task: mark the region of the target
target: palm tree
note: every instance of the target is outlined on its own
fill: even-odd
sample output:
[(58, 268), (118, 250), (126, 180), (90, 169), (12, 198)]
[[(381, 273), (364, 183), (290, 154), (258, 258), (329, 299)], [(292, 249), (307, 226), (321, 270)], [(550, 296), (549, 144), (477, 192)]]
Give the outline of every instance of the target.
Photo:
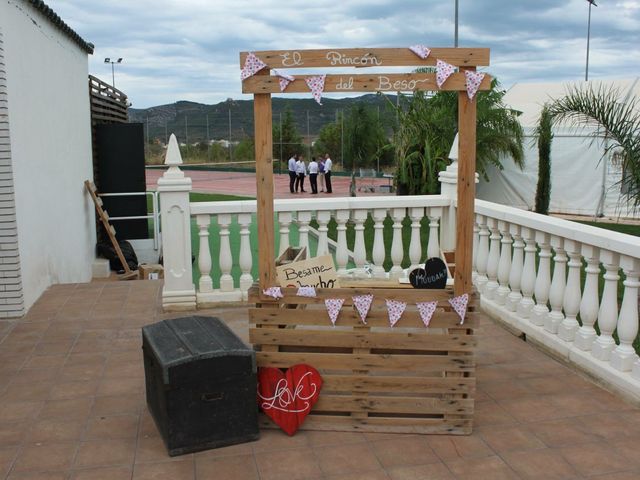
[(570, 120), (583, 127), (597, 125), (599, 129), (590, 134), (595, 138), (605, 136), (608, 140), (603, 157), (611, 151), (615, 152), (621, 159), (624, 174), (622, 181), (630, 200), (636, 210), (640, 205), (640, 106), (638, 97), (625, 99), (618, 88), (608, 88), (602, 84), (598, 89), (591, 85), (584, 87), (576, 87), (570, 88), (565, 96), (552, 102), (548, 108), (555, 124), (564, 120)]
[[(400, 193), (415, 194), (433, 194), (439, 192), (438, 172), (448, 163), (448, 154), (457, 130), (457, 120), (458, 98), (457, 92), (440, 91), (430, 98), (422, 92), (417, 92), (411, 97), (402, 96), (398, 106), (394, 106), (399, 121), (394, 133), (393, 145), (398, 163), (397, 179)], [(520, 112), (506, 107), (502, 100), (506, 92), (499, 88), (499, 83), (494, 78), (490, 90), (477, 93), (477, 106), (476, 155), (477, 171), (487, 179), (487, 167), (491, 164), (502, 169), (501, 162), (505, 155), (510, 156), (517, 165), (522, 168), (524, 160), (523, 141), (523, 130), (518, 120)]]

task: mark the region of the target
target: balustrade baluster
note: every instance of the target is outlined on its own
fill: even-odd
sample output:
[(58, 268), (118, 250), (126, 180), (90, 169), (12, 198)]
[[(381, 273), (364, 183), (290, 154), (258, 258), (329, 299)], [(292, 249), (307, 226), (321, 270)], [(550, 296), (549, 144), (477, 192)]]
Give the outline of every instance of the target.
[(584, 284), (580, 306), (581, 325), (576, 333), (574, 340), (575, 347), (585, 351), (591, 350), (592, 345), (597, 336), (594, 325), (598, 317), (599, 304), (598, 283), (598, 278), (600, 273), (599, 262), (599, 249), (590, 245), (582, 244), (582, 254), (587, 263), (585, 284)]
[(636, 258), (623, 255), (620, 263), (626, 278), (623, 283), (624, 287), (624, 293), (617, 326), (617, 331), (620, 343), (611, 354), (611, 366), (620, 371), (631, 371), (638, 358), (633, 345), (638, 333), (638, 289), (640, 286), (639, 278), (640, 274), (640, 261)]
[(422, 252), (420, 234), (420, 222), (424, 216), (425, 209), (422, 207), (413, 207), (409, 209), (409, 214), (411, 221), (411, 232), (409, 248), (409, 257), (411, 264), (408, 271), (410, 271), (418, 267), (421, 259)]
[(508, 283), (509, 279), (509, 275), (511, 268), (511, 258), (512, 254), (511, 250), (511, 246), (513, 242), (509, 229), (508, 223), (503, 221), (498, 221), (498, 228), (502, 236), (499, 262), (498, 267), (498, 276), (499, 286), (496, 291), (495, 298), (496, 303), (500, 305), (505, 305), (507, 297), (510, 292)]
[(298, 247), (305, 247), (307, 251), (307, 256), (311, 257), (309, 246), (309, 226), (311, 219), (311, 211), (301, 211), (297, 213), (297, 217), (299, 236), (299, 240)]
[(432, 207), (428, 209), (429, 219), (429, 235), (427, 247), (427, 258), (440, 257), (441, 253), (439, 238), (439, 223), (442, 216), (442, 208), (438, 207)]
[(565, 248), (569, 256), (568, 269), (568, 277), (563, 300), (563, 306), (565, 317), (560, 324), (558, 328), (558, 336), (568, 342), (572, 342), (579, 325), (577, 319), (577, 315), (579, 311), (581, 297), (580, 272), (582, 264), (581, 260), (580, 245), (577, 241), (565, 239)]
[(374, 240), (372, 252), (373, 270), (373, 276), (379, 278), (385, 277), (386, 272), (383, 265), (385, 258), (385, 251), (383, 231), (384, 231), (384, 221), (387, 217), (387, 213), (386, 209), (374, 209), (372, 215), (374, 222)]
[(240, 290), (244, 301), (248, 300), (248, 291), (254, 282), (254, 281), (251, 271), (253, 265), (252, 260), (253, 260), (251, 247), (249, 226), (251, 225), (252, 217), (251, 213), (242, 213), (238, 215), (238, 222), (240, 226), (240, 245), (239, 264), (241, 272), (240, 281)]
[(354, 228), (355, 232), (354, 247), (354, 262), (356, 266), (355, 271), (355, 276), (361, 276), (365, 275), (364, 266), (366, 262), (366, 253), (364, 237), (364, 223), (367, 219), (367, 210), (360, 209), (352, 211), (352, 219), (355, 224)]
[(498, 267), (500, 256), (500, 250), (501, 238), (498, 226), (498, 220), (489, 217), (487, 223), (491, 233), (489, 238), (490, 242), (490, 245), (486, 268), (488, 280), (484, 289), (484, 296), (489, 300), (493, 300), (498, 286), (497, 278), (498, 272)]
[(199, 241), (198, 266), (200, 271), (199, 288), (199, 292), (213, 292), (212, 279), (210, 275), (212, 264), (209, 241), (209, 237), (210, 215), (197, 215), (196, 220), (199, 232)]
[(403, 273), (401, 265), (404, 253), (402, 235), (402, 222), (405, 217), (406, 212), (406, 208), (393, 208), (391, 211), (391, 215), (394, 222), (393, 225), (393, 233), (391, 251), (391, 258), (393, 266), (390, 271), (390, 276), (396, 278), (400, 277)]
[(278, 212), (278, 220), (280, 227), (279, 232), (280, 236), (279, 245), (279, 255), (283, 254), (290, 245), (289, 235), (290, 231), (290, 226), (292, 222), (293, 217), (292, 212)]
[(508, 310), (513, 312), (517, 311), (517, 307), (522, 299), (522, 295), (520, 289), (522, 277), (524, 256), (524, 243), (521, 236), (521, 229), (519, 225), (514, 224), (510, 224), (509, 230), (512, 235), (514, 240), (513, 245), (513, 254), (509, 276), (509, 280), (510, 292), (507, 297), (506, 306)]
[(346, 269), (348, 262), (348, 253), (346, 231), (347, 229), (346, 224), (350, 216), (350, 211), (345, 209), (341, 210), (337, 210), (335, 218), (337, 225), (337, 245), (336, 254), (337, 274), (342, 275), (346, 274)]
[(536, 250), (535, 231), (529, 228), (522, 228), (522, 236), (525, 242), (525, 246), (524, 250), (525, 254), (521, 283), (521, 290), (523, 298), (518, 305), (517, 310), (518, 315), (524, 318), (529, 318), (532, 310), (535, 304), (533, 299), (536, 277), (535, 258)]
[(477, 214), (474, 222), (473, 233), (473, 245), (472, 268), (472, 283), (477, 286), (477, 279), (478, 275), (477, 266), (477, 257), (479, 238), (479, 233), (480, 229), (478, 224)]
[(591, 350), (594, 357), (600, 360), (607, 361), (610, 357), (612, 352), (616, 346), (615, 341), (612, 336), (617, 324), (618, 318), (617, 289), (619, 277), (618, 273), (620, 262), (619, 254), (606, 250), (601, 250), (601, 260), (605, 269), (603, 293), (598, 314), (598, 326), (600, 330), (600, 334), (592, 344)]
[(564, 248), (564, 242), (563, 238), (555, 236), (551, 236), (551, 245), (555, 251), (553, 276), (549, 294), (549, 300), (551, 307), (551, 311), (547, 316), (544, 327), (546, 331), (554, 334), (558, 334), (558, 328), (560, 324), (564, 319), (562, 311), (566, 282), (566, 265), (568, 260)]
[(540, 247), (538, 269), (536, 278), (534, 291), (536, 299), (536, 305), (532, 308), (531, 319), (532, 323), (539, 326), (544, 326), (549, 311), (547, 304), (551, 280), (550, 265), (550, 260), (551, 254), (549, 234), (537, 231), (536, 234), (536, 241)]
[(232, 292), (234, 289), (233, 278), (231, 275), (231, 271), (233, 262), (230, 245), (230, 232), (229, 227), (231, 223), (231, 214), (218, 214), (217, 219), (219, 227), (220, 243), (220, 248), (219, 263), (221, 271), (220, 286), (220, 290), (223, 292)]
[(478, 275), (476, 280), (478, 292), (484, 294), (485, 287), (488, 281), (487, 273), (487, 263), (489, 252), (489, 237), (490, 233), (487, 227), (487, 218), (482, 215), (477, 215), (480, 232), (479, 230), (479, 237), (476, 270), (477, 268)]
[(328, 238), (327, 234), (328, 230), (328, 224), (330, 220), (331, 216), (331, 211), (322, 210), (317, 212), (316, 219), (319, 225), (318, 232), (318, 239), (317, 256), (320, 256), (329, 254), (328, 242)]

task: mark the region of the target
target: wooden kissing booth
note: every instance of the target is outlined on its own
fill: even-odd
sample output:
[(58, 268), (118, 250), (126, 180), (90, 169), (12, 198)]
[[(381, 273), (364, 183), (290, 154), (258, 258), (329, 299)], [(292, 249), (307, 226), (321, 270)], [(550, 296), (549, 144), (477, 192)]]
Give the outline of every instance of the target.
[[(259, 71), (243, 79), (243, 93), (254, 94), (255, 143), (257, 190), (257, 217), (259, 237), (259, 282), (250, 290), (250, 301), (257, 305), (249, 309), (250, 339), (256, 349), (258, 367), (288, 368), (299, 363), (309, 364), (321, 373), (324, 383), (318, 400), (301, 429), (316, 430), (445, 434), (471, 434), (475, 388), (474, 331), (478, 322), (471, 282), (474, 214), (476, 135), (476, 98), (467, 94), (465, 72), (489, 64), (489, 48), (432, 48), (424, 59), (408, 48), (365, 49), (303, 50), (244, 52), (240, 53), (240, 65), (244, 66), (248, 55), (264, 63)], [(329, 74), (324, 77), (324, 92), (390, 92), (440, 89), (458, 91), (459, 153), (454, 286), (443, 290), (416, 289), (398, 282), (368, 280), (341, 284), (341, 288), (317, 288), (315, 297), (300, 296), (295, 288), (281, 288), (282, 298), (273, 298), (264, 292), (277, 284), (275, 261), (273, 187), (271, 93), (281, 93), (280, 80), (284, 75), (271, 69), (358, 67), (434, 67), (439, 59), (457, 68), (439, 89), (435, 73), (365, 73)], [(407, 307), (397, 325), (390, 327), (387, 300), (406, 301)], [(284, 93), (310, 92), (306, 80), (312, 75), (289, 76)], [(471, 295), (463, 324), (447, 300), (466, 293)], [(416, 302), (438, 301), (437, 309), (427, 329), (416, 307)], [(373, 300), (365, 324), (354, 305), (354, 296), (373, 294)], [(325, 304), (326, 299), (344, 300), (335, 327), (330, 322)], [(479, 90), (488, 90), (492, 79), (487, 75), (480, 81)], [(264, 415), (262, 426), (272, 426)]]

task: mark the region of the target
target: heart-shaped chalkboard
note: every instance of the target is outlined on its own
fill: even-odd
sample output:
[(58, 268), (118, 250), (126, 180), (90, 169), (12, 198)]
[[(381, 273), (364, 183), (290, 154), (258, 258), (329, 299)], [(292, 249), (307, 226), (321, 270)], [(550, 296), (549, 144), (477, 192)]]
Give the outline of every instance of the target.
[(424, 268), (417, 268), (411, 271), (409, 275), (409, 281), (414, 288), (431, 289), (443, 289), (446, 287), (447, 277), (447, 269), (445, 263), (440, 258), (434, 257), (427, 260)]

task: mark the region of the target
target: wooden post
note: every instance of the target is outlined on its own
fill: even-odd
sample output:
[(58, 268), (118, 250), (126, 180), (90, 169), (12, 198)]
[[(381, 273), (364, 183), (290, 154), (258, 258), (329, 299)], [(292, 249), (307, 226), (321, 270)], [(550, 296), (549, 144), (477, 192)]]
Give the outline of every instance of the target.
[[(456, 296), (465, 293), (471, 293), (472, 288), (473, 235), (474, 214), (476, 155), (476, 99), (470, 100), (466, 91), (458, 91), (459, 152), (458, 161), (458, 181), (456, 227), (457, 232), (455, 257), (456, 265), (454, 276), (454, 292)], [(466, 68), (470, 70), (475, 70), (475, 68)], [(465, 67), (459, 70), (464, 71)]]
[[(272, 117), (271, 94), (254, 94), (255, 145), (257, 193), (257, 214), (258, 236), (260, 245), (258, 253), (259, 277), (260, 291), (276, 284), (274, 228), (274, 215), (273, 198)], [(255, 75), (269, 75), (269, 70), (265, 69)]]

